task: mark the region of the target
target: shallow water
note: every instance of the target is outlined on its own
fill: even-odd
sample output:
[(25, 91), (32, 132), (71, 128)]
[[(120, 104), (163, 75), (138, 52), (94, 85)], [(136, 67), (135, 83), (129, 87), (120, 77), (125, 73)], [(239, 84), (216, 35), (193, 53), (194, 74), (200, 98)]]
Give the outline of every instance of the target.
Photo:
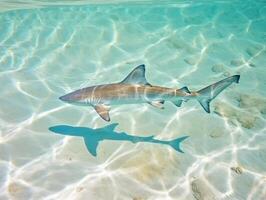
[[(1, 87), (0, 108), (0, 199), (119, 199), (127, 200), (181, 199), (216, 199), (257, 200), (264, 199), (266, 195), (266, 78), (266, 4), (262, 1), (203, 1), (194, 3), (187, 1), (173, 2), (169, 1), (156, 4), (151, 1), (128, 1), (122, 4), (117, 1), (86, 2), (58, 1), (53, 2), (33, 1), (26, 3), (19, 1), (2, 1), (0, 17), (0, 83)], [(151, 84), (176, 88), (187, 86), (192, 90), (196, 90), (234, 74), (241, 74), (240, 83), (231, 85), (211, 103), (211, 114), (207, 114), (196, 101), (185, 102), (180, 109), (167, 102), (163, 111), (146, 104), (113, 106), (110, 112), (112, 123), (119, 123), (115, 130), (136, 136), (146, 136), (155, 135), (158, 140), (169, 140), (186, 135), (191, 136), (181, 144), (184, 153), (179, 153), (167, 146), (144, 143), (135, 144), (125, 141), (104, 141), (99, 144), (96, 158), (89, 154), (82, 139), (77, 137), (57, 135), (49, 131), (49, 127), (63, 124), (98, 128), (108, 125), (90, 108), (68, 105), (58, 100), (59, 96), (79, 88), (97, 84), (117, 82), (123, 79), (133, 68), (142, 63), (146, 64), (146, 77)]]

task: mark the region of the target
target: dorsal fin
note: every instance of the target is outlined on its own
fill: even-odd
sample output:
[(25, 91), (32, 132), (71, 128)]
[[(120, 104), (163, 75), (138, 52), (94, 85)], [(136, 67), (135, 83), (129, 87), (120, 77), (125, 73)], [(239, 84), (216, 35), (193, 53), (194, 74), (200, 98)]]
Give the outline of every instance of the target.
[(106, 129), (111, 130), (113, 131), (116, 127), (118, 124), (119, 123), (114, 123), (103, 127), (102, 129)]
[(127, 77), (122, 81), (121, 82), (121, 83), (128, 84), (139, 84), (150, 85), (147, 81), (145, 77), (145, 65), (143, 64), (141, 65), (140, 65), (131, 71)]

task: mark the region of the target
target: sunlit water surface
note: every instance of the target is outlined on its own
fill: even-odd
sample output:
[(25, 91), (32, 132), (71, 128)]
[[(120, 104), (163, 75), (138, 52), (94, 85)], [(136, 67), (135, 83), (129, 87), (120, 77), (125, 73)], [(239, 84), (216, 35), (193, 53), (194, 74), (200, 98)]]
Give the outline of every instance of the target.
[[(25, 200), (31, 199), (150, 200), (188, 200), (192, 199), (263, 200), (266, 196), (266, 17), (266, 1), (247, 1), (203, 1), (191, 2), (161, 1), (157, 4), (151, 1), (131, 1), (121, 4), (117, 1), (85, 2), (57, 1), (51, 2), (39, 1), (1, 1), (0, 26), (0, 83), (1, 87), (0, 106), (0, 200), (10, 199)], [(63, 124), (95, 128), (100, 128), (108, 124), (99, 117), (92, 108), (72, 106), (59, 101), (58, 97), (75, 89), (97, 84), (117, 82), (122, 80), (136, 65), (146, 64), (146, 77), (151, 84), (177, 88), (187, 86), (193, 91), (234, 74), (241, 74), (240, 84), (231, 85), (211, 103), (211, 114), (207, 114), (196, 101), (185, 102), (180, 109), (170, 103), (166, 103), (164, 111), (147, 104), (113, 106), (110, 112), (112, 123), (119, 123), (115, 131), (137, 136), (146, 136), (155, 135), (156, 139), (169, 140), (186, 135), (191, 136), (181, 144), (184, 153), (179, 153), (164, 145), (157, 145), (146, 143), (134, 143), (123, 141), (105, 141), (100, 143), (96, 157), (88, 153), (82, 138), (57, 135), (48, 130), (49, 127)]]

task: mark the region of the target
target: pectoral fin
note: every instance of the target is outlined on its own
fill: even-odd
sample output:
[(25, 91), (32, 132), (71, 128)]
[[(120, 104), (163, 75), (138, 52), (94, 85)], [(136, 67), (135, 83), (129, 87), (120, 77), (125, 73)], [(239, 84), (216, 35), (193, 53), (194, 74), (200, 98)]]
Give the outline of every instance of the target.
[(110, 121), (109, 111), (109, 107), (106, 106), (102, 104), (98, 104), (100, 105), (95, 105), (94, 107), (95, 111), (99, 114), (100, 117), (106, 121)]
[(97, 147), (99, 143), (100, 142), (96, 139), (84, 137), (84, 139), (87, 149), (93, 156), (97, 156)]
[(157, 108), (164, 109), (164, 105), (163, 107), (164, 101), (151, 101), (153, 102), (148, 102), (149, 104)]

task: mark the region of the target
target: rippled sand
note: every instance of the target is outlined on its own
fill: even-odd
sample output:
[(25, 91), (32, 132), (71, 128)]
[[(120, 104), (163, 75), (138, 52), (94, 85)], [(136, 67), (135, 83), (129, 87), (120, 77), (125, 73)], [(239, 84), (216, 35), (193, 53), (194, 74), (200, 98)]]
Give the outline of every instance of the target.
[[(51, 6), (33, 9), (7, 11), (0, 14), (0, 81), (1, 88), (0, 105), (0, 199), (84, 199), (103, 200), (110, 199), (125, 200), (188, 199), (264, 200), (266, 195), (266, 81), (266, 4), (262, 1), (236, 1), (230, 3), (223, 0), (215, 3), (199, 2), (192, 4), (188, 2), (155, 5), (150, 3), (114, 5), (110, 3), (100, 5), (66, 6)], [(116, 82), (123, 79), (134, 67), (142, 63), (146, 63), (147, 79), (152, 84), (179, 88), (187, 85), (191, 90), (199, 89), (233, 74), (241, 74), (240, 84), (230, 86), (211, 103), (211, 114), (206, 114), (197, 102), (191, 101), (178, 108), (167, 102), (164, 110), (157, 109), (147, 104), (115, 106), (111, 109), (112, 122), (120, 123), (115, 131), (123, 131), (129, 134), (141, 136), (155, 135), (159, 139), (167, 140), (186, 135), (191, 136), (181, 144), (184, 154), (179, 153), (165, 146), (142, 143), (137, 143), (104, 141), (99, 145), (97, 157), (90, 156), (81, 138), (57, 136), (47, 129), (51, 126), (65, 124), (98, 128), (107, 124), (90, 108), (67, 105), (57, 99), (61, 95), (81, 87), (104, 83)], [(2, 11), (19, 7), (5, 3)]]

